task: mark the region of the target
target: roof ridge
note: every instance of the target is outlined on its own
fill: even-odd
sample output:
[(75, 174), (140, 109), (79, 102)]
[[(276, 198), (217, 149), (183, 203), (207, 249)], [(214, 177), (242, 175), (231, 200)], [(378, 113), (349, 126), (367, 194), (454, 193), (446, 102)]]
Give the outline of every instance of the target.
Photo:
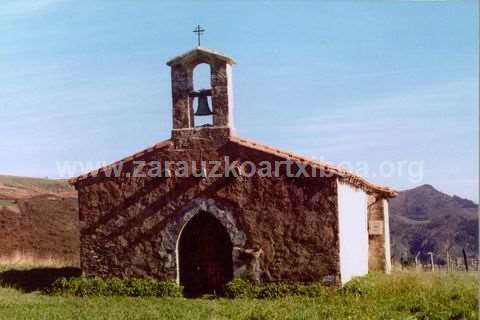
[(211, 55), (215, 56), (229, 63), (230, 64), (234, 64), (236, 63), (234, 59), (227, 55), (220, 52), (205, 48), (198, 46), (197, 46), (168, 60), (166, 63), (169, 66), (173, 65), (175, 62), (183, 59), (190, 55), (200, 52)]

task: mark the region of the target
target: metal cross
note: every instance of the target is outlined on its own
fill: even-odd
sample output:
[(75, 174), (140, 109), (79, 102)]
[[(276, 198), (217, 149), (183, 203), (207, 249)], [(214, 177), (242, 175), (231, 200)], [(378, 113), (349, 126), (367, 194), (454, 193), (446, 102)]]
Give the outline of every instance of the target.
[(206, 31), (204, 30), (206, 29), (203, 29), (199, 26), (201, 25), (197, 25), (197, 27), (192, 31), (195, 33), (197, 33), (198, 41), (198, 46), (200, 46), (201, 40), (200, 42), (201, 38), (201, 34)]

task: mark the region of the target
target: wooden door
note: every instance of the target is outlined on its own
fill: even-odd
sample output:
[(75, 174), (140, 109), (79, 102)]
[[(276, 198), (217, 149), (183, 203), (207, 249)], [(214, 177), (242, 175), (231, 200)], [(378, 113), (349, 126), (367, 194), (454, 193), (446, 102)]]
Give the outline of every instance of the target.
[(204, 212), (200, 212), (188, 222), (181, 234), (179, 246), (180, 279), (180, 283), (184, 288), (185, 297), (198, 297), (205, 294), (224, 295), (225, 284), (232, 279), (233, 275), (232, 252), (232, 245), (228, 233), (220, 222), (211, 214)]

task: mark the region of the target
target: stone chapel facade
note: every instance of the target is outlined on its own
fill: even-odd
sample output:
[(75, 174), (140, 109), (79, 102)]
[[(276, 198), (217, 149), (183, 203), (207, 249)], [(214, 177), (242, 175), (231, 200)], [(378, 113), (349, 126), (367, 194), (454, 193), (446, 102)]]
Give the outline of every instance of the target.
[[(206, 293), (221, 293), (226, 283), (236, 276), (259, 282), (285, 281), (320, 282), (330, 285), (341, 285), (356, 275), (362, 275), (370, 271), (390, 271), (388, 201), (397, 194), (389, 188), (372, 184), (360, 177), (337, 167), (311, 160), (236, 136), (233, 127), (233, 102), (231, 69), (234, 62), (230, 57), (198, 47), (169, 61), (166, 65), (171, 66), (173, 110), (173, 130), (169, 139), (96, 171), (70, 180), (78, 191), (81, 234), (81, 267), (85, 275), (142, 277), (146, 276), (177, 281), (184, 286), (186, 295), (194, 296)], [(196, 126), (194, 104), (203, 95), (209, 97), (213, 108), (212, 125)], [(193, 70), (200, 63), (209, 64), (211, 71), (211, 88), (200, 91), (193, 90)], [(261, 164), (275, 167), (279, 163), (277, 174), (270, 176), (251, 174), (245, 169)], [(219, 161), (217, 171), (226, 173), (219, 176), (210, 176), (210, 160)], [(299, 170), (323, 173), (317, 176), (298, 175)], [(178, 163), (182, 163), (184, 173), (178, 174)], [(187, 168), (184, 163), (197, 165)]]

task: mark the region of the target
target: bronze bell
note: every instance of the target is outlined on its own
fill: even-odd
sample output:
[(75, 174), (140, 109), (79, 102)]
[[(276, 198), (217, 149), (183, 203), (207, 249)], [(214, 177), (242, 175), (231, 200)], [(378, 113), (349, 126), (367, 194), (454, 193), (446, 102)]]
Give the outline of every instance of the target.
[(212, 115), (213, 113), (210, 108), (208, 102), (208, 96), (206, 95), (201, 95), (199, 96), (198, 97), (198, 103), (196, 111), (194, 115), (197, 116), (205, 116)]

